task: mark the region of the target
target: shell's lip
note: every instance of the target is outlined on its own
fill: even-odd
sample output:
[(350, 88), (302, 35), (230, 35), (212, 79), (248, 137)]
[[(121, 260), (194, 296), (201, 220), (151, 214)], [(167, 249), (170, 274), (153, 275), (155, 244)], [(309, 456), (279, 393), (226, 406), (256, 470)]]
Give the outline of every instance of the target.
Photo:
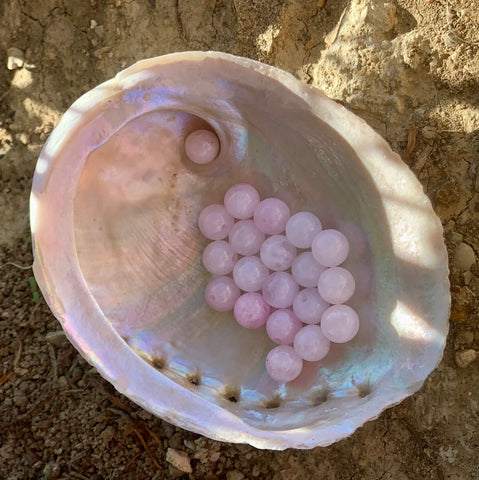
[[(433, 212), (430, 201), (423, 193), (420, 183), (382, 138), (363, 121), (325, 96), (322, 92), (307, 85), (302, 85), (290, 74), (252, 60), (217, 52), (186, 52), (172, 54), (139, 62), (79, 98), (64, 115), (42, 150), (35, 172), (30, 203), (34, 256), (34, 273), (50, 307), (61, 323), (68, 337), (84, 357), (109, 381), (120, 391), (148, 410), (177, 425), (218, 440), (250, 444), (258, 448), (281, 449), (326, 446), (349, 435), (366, 421), (376, 418), (386, 408), (398, 403), (419, 389), (427, 376), (441, 360), (447, 333), (450, 302), (446, 247), (442, 240), (442, 225)], [(394, 204), (394, 199), (383, 206), (389, 216), (396, 216), (400, 225), (409, 220), (419, 221), (425, 217), (428, 228), (434, 231), (436, 239), (430, 258), (424, 259), (424, 267), (434, 269), (437, 286), (437, 305), (434, 313), (437, 337), (433, 346), (427, 345), (433, 353), (421, 376), (408, 386), (381, 391), (381, 398), (371, 398), (357, 416), (346, 414), (340, 425), (331, 426), (325, 431), (319, 423), (303, 428), (281, 431), (266, 431), (251, 426), (232, 413), (177, 384), (146, 364), (123, 340), (105, 319), (99, 307), (89, 293), (78, 263), (73, 232), (73, 203), (76, 183), (84, 165), (74, 165), (69, 172), (72, 184), (62, 185), (60, 168), (54, 164), (56, 155), (73, 137), (97, 102), (96, 95), (101, 94), (103, 102), (143, 80), (146, 70), (173, 62), (202, 62), (206, 57), (232, 63), (284, 84), (294, 94), (308, 101), (315, 113), (339, 133), (351, 145), (385, 193), (397, 192), (396, 178), (403, 178), (405, 183), (423, 194), (422, 212), (417, 218), (404, 207)], [(387, 161), (391, 173), (386, 179), (379, 167)], [(398, 253), (406, 256), (409, 252), (399, 245)], [(161, 401), (155, 400), (153, 391), (161, 392)], [(136, 374), (125, 374), (125, 370)], [(56, 186), (48, 189), (49, 184)]]

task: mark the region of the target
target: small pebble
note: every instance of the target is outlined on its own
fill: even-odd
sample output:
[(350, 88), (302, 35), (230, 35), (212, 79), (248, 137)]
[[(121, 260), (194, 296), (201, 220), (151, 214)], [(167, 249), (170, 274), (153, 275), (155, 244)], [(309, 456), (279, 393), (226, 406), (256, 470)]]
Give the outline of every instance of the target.
[(14, 70), (23, 67), (24, 63), (25, 56), (23, 51), (17, 48), (13, 47), (7, 50), (7, 70)]
[(185, 452), (171, 448), (168, 448), (166, 454), (166, 461), (172, 465), (179, 470), (186, 473), (192, 473), (193, 471), (190, 461), (189, 457), (186, 452)]
[(242, 480), (245, 478), (243, 474), (241, 472), (234, 470), (226, 473), (226, 480)]
[(48, 332), (45, 336), (45, 340), (52, 345), (58, 348), (59, 348), (66, 344), (67, 340), (65, 334), (63, 330), (58, 330), (60, 331)]
[(453, 265), (460, 270), (465, 271), (469, 271), (476, 261), (475, 253), (471, 246), (463, 242), (462, 242), (457, 245), (455, 251)]
[(461, 368), (465, 368), (474, 361), (477, 357), (477, 353), (475, 350), (471, 349), (466, 349), (468, 350), (464, 350), (456, 352), (455, 357), (456, 364)]

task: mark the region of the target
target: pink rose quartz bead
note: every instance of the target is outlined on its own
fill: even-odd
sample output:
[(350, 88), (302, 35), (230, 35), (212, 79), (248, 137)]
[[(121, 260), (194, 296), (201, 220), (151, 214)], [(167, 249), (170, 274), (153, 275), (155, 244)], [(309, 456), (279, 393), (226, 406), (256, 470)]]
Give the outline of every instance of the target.
[(205, 291), (205, 299), (209, 306), (215, 310), (222, 312), (233, 310), (235, 304), (241, 294), (240, 290), (231, 278), (224, 276), (211, 279), (208, 284)]
[(302, 326), (302, 322), (297, 318), (291, 310), (283, 309), (279, 309), (272, 313), (269, 317), (266, 323), (266, 330), (270, 339), (276, 343), (282, 345), (288, 345), (292, 344), (295, 336)]
[(248, 292), (239, 297), (234, 306), (234, 316), (238, 323), (242, 326), (249, 329), (255, 329), (263, 326), (266, 322), (270, 314), (270, 307), (261, 294), (252, 292)]
[(309, 212), (299, 212), (290, 217), (286, 225), (286, 235), (289, 241), (298, 248), (306, 249), (304, 248), (310, 248), (313, 239), (316, 234), (321, 231), (322, 225), (317, 216)]
[(220, 149), (220, 143), (216, 134), (208, 130), (197, 130), (188, 135), (185, 141), (185, 150), (186, 154), (191, 161), (198, 164), (205, 164), (210, 162), (216, 158)]
[(326, 268), (318, 263), (314, 258), (311, 252), (303, 252), (294, 259), (291, 268), (291, 272), (293, 277), (298, 284), (304, 287), (317, 287), (319, 276)]
[(215, 275), (226, 275), (232, 272), (234, 266), (238, 258), (238, 256), (228, 242), (220, 240), (221, 241), (215, 241), (207, 245), (207, 246), (203, 252), (202, 258), (203, 264), (207, 271)]
[(228, 213), (223, 205), (214, 204), (205, 208), (200, 214), (198, 222), (201, 233), (207, 238), (213, 240), (222, 240), (228, 236), (233, 226), (234, 220), (232, 216)]
[(334, 267), (339, 265), (344, 262), (348, 255), (349, 251), (349, 243), (345, 236), (337, 230), (331, 229), (327, 229), (319, 233), (314, 237), (311, 248), (314, 258), (321, 264), (328, 267)]
[(264, 282), (269, 275), (269, 270), (261, 261), (257, 256), (248, 256), (240, 259), (235, 265), (233, 269), (233, 278), (237, 286), (242, 290), (248, 292), (253, 292), (261, 290)]
[(246, 219), (252, 217), (256, 207), (260, 202), (260, 196), (256, 189), (252, 186), (246, 183), (243, 183), (232, 186), (226, 193), (224, 199), (224, 204), (227, 211), (236, 219)]
[(229, 236), (229, 242), (234, 250), (241, 255), (256, 255), (260, 250), (260, 248), (265, 239), (265, 234), (258, 229), (253, 220), (242, 220), (235, 223), (231, 229)]
[(353, 339), (359, 331), (359, 318), (356, 312), (350, 307), (346, 305), (335, 305), (328, 308), (323, 314), (321, 320), (321, 329), (324, 335), (331, 341), (337, 343), (344, 343)]
[(275, 235), (266, 239), (261, 246), (260, 251), (260, 257), (263, 263), (269, 268), (274, 271), (283, 271), (290, 268), (297, 254), (297, 250), (287, 239), (284, 235)]
[(290, 216), (290, 211), (287, 205), (282, 201), (276, 198), (269, 198), (260, 202), (255, 209), (254, 214), (254, 222), (261, 231), (269, 235), (276, 235), (281, 233), (285, 230), (286, 224)]
[(266, 369), (271, 378), (280, 383), (286, 383), (291, 381), (298, 377), (302, 370), (303, 366), (303, 361), (291, 346), (281, 345), (280, 346), (273, 348), (268, 354), (266, 358)]
[(291, 306), (295, 297), (298, 293), (299, 287), (290, 274), (285, 272), (274, 272), (264, 281), (262, 291), (264, 298), (268, 304), (275, 308), (287, 308)]
[(299, 356), (304, 360), (311, 361), (318, 361), (324, 358), (328, 354), (330, 347), (330, 341), (324, 335), (318, 325), (308, 325), (303, 327), (302, 327), (296, 335), (294, 341), (294, 349)]
[(325, 270), (320, 276), (318, 282), (318, 291), (322, 298), (327, 302), (333, 304), (340, 304), (349, 300), (353, 294), (355, 289), (355, 281), (351, 273), (347, 270), (341, 267), (333, 267)]
[(293, 301), (293, 311), (299, 320), (307, 324), (315, 324), (319, 323), (324, 312), (330, 305), (322, 299), (318, 292), (317, 288), (307, 288), (300, 291)]

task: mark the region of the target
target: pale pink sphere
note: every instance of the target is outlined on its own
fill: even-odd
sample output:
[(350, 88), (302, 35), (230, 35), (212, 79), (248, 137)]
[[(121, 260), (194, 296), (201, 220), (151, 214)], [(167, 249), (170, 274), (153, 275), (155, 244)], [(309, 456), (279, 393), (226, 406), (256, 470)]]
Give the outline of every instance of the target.
[(264, 297), (268, 304), (275, 308), (287, 308), (291, 306), (295, 297), (299, 291), (299, 287), (290, 274), (285, 272), (274, 272), (264, 281), (262, 291)]
[(205, 291), (205, 299), (209, 306), (215, 310), (222, 312), (233, 310), (235, 304), (241, 294), (240, 290), (230, 277), (222, 276), (211, 279), (208, 284)]
[(271, 378), (280, 383), (286, 383), (291, 381), (298, 377), (302, 370), (303, 366), (303, 361), (291, 346), (281, 345), (280, 346), (273, 348), (268, 354), (266, 358), (266, 369)]
[(331, 229), (320, 231), (314, 238), (311, 247), (314, 258), (321, 264), (328, 267), (334, 267), (340, 265), (347, 258), (349, 251), (349, 243), (345, 236), (337, 230)]
[(228, 213), (223, 205), (214, 204), (205, 208), (200, 214), (198, 222), (201, 233), (207, 238), (213, 240), (222, 240), (228, 236), (233, 226), (234, 220), (232, 216)]
[(273, 235), (265, 240), (261, 246), (260, 251), (260, 256), (263, 263), (269, 268), (274, 271), (282, 271), (290, 268), (297, 254), (296, 248), (290, 243), (284, 235)]
[(330, 305), (322, 299), (319, 294), (317, 288), (307, 288), (300, 291), (296, 296), (293, 302), (293, 311), (298, 318), (300, 320), (304, 323), (311, 324), (316, 324), (320, 322), (322, 314)]
[(325, 267), (319, 264), (314, 258), (311, 252), (303, 252), (296, 257), (293, 261), (291, 268), (292, 275), (298, 284), (304, 287), (317, 287), (319, 276), (325, 269)]
[(258, 228), (263, 232), (270, 235), (276, 235), (281, 233), (285, 230), (286, 224), (290, 216), (290, 211), (287, 205), (282, 201), (276, 198), (267, 198), (259, 203), (255, 209), (254, 214), (254, 220)]
[(324, 335), (331, 341), (337, 343), (344, 343), (353, 339), (359, 330), (359, 318), (356, 312), (350, 307), (346, 305), (333, 305), (324, 312), (321, 319), (321, 329)]
[(291, 243), (301, 249), (310, 248), (314, 237), (322, 229), (322, 225), (317, 216), (309, 212), (299, 212), (290, 217), (286, 225), (286, 236)]
[(202, 258), (203, 264), (207, 271), (215, 275), (226, 275), (232, 272), (234, 266), (238, 258), (238, 256), (229, 243), (225, 241), (221, 240), (219, 241), (215, 241), (207, 245), (207, 246), (203, 252)]
[(325, 337), (318, 325), (308, 325), (301, 328), (296, 335), (294, 339), (294, 349), (299, 356), (304, 360), (311, 361), (318, 361), (324, 358), (328, 354), (330, 347), (330, 340)]
[(205, 164), (210, 162), (216, 158), (219, 152), (220, 148), (219, 140), (215, 133), (208, 130), (197, 130), (189, 134), (185, 141), (185, 150), (186, 154), (191, 161), (198, 164)]
[(261, 261), (257, 256), (248, 256), (242, 258), (234, 265), (233, 272), (233, 278), (237, 286), (242, 290), (248, 292), (253, 292), (261, 290), (263, 283), (269, 275), (269, 270)]
[(282, 345), (288, 345), (292, 343), (296, 334), (302, 326), (302, 322), (297, 318), (291, 310), (283, 309), (279, 309), (272, 313), (269, 317), (266, 323), (266, 330), (270, 339), (276, 343)]
[(224, 204), (226, 209), (231, 215), (237, 219), (246, 219), (252, 217), (256, 206), (260, 203), (260, 198), (259, 194), (255, 188), (249, 184), (243, 183), (232, 186), (229, 190), (228, 188), (224, 198)]
[(234, 306), (234, 316), (238, 323), (242, 326), (249, 329), (255, 329), (263, 326), (266, 322), (270, 314), (270, 307), (261, 294), (252, 292), (248, 292), (240, 296), (237, 300)]
[(265, 239), (265, 234), (258, 229), (253, 220), (241, 220), (235, 223), (231, 229), (229, 236), (229, 242), (234, 250), (241, 255), (256, 255), (260, 250), (260, 248)]
[(353, 294), (355, 289), (355, 281), (351, 273), (347, 270), (341, 267), (333, 267), (325, 270), (320, 276), (318, 282), (318, 291), (322, 298), (327, 302), (333, 304), (340, 304), (349, 300)]

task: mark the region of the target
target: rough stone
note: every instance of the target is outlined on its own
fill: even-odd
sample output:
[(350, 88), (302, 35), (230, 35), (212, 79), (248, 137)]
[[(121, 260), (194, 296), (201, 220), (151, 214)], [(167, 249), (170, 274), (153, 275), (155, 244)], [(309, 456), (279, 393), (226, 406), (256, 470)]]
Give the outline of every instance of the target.
[(168, 447), (166, 455), (166, 461), (172, 465), (179, 470), (186, 473), (192, 473), (193, 471), (190, 462), (189, 456), (185, 452), (173, 449)]
[(23, 51), (15, 47), (7, 49), (7, 66), (8, 70), (14, 70), (18, 68), (23, 68), (25, 56)]
[(471, 349), (466, 349), (468, 350), (464, 350), (456, 352), (455, 356), (456, 364), (461, 368), (465, 368), (474, 361), (477, 357), (477, 353), (475, 350)]
[(475, 253), (471, 246), (461, 241), (458, 245), (455, 250), (453, 265), (457, 268), (464, 271), (468, 271), (475, 264), (476, 260)]

